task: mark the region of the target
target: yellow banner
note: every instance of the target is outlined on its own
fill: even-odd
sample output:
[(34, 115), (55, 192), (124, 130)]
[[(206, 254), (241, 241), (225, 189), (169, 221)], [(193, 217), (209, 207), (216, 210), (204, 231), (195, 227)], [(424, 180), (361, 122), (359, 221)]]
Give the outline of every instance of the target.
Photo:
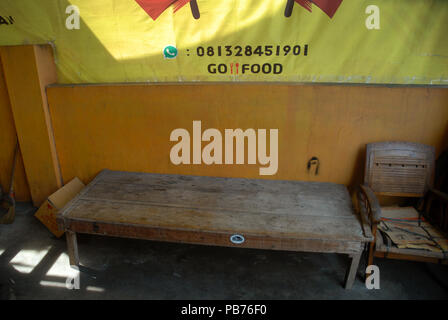
[(49, 43), (53, 45), (60, 83), (160, 82), (215, 81), (315, 82), (448, 85), (448, 1), (443, 0), (49, 0), (0, 0), (0, 45), (12, 45)]

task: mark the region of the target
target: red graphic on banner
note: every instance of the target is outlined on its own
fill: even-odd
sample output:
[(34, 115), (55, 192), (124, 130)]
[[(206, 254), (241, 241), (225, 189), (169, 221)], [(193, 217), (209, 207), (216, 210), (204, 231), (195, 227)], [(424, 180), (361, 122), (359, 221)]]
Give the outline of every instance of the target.
[(291, 16), (293, 8), (295, 2), (297, 3), (307, 10), (312, 12), (312, 4), (314, 4), (318, 7), (324, 12), (331, 18), (332, 18), (338, 9), (343, 0), (288, 0), (285, 11), (285, 16), (287, 17)]
[(172, 5), (174, 5), (174, 12), (176, 12), (188, 3), (190, 3), (191, 10), (194, 18), (199, 20), (200, 15), (198, 7), (196, 0), (135, 0), (150, 17), (155, 20), (167, 9)]
[[(150, 17), (155, 20), (167, 9), (172, 5), (174, 6), (174, 12), (176, 12), (188, 3), (189, 3), (194, 18), (199, 20), (200, 16), (197, 0), (135, 0)], [(333, 17), (343, 0), (287, 0), (287, 3), (285, 11), (285, 16), (290, 17), (292, 13), (295, 2), (312, 13), (312, 4), (317, 6), (331, 18)]]

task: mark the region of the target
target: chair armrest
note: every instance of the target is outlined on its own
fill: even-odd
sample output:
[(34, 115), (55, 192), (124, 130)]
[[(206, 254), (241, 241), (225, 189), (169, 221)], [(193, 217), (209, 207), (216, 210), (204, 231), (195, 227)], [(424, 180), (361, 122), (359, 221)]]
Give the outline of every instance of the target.
[(429, 192), (430, 192), (436, 196), (441, 200), (447, 202), (448, 202), (448, 194), (447, 194), (436, 189), (430, 188), (429, 187)]
[(359, 188), (361, 192), (364, 196), (367, 201), (368, 211), (370, 211), (370, 216), (369, 214), (372, 223), (379, 223), (381, 218), (381, 208), (378, 200), (372, 189), (367, 186), (363, 185), (360, 185)]

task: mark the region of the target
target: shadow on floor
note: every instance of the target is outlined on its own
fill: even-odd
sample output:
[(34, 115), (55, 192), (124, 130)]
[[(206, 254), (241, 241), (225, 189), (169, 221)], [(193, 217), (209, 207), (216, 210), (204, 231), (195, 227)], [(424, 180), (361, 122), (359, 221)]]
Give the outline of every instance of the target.
[(81, 267), (79, 275), (79, 290), (67, 290), (66, 285), (67, 278), (76, 278), (76, 270), (69, 268), (64, 238), (57, 239), (33, 216), (34, 210), (30, 204), (20, 203), (18, 207), (16, 221), (11, 225), (0, 225), (0, 299), (7, 299), (448, 299), (448, 266), (393, 260), (378, 259), (374, 262), (381, 268), (381, 290), (367, 290), (361, 277), (363, 264), (358, 271), (358, 277), (352, 290), (344, 290), (342, 284), (349, 258), (344, 255), (241, 249), (166, 243), (85, 235), (78, 236)]

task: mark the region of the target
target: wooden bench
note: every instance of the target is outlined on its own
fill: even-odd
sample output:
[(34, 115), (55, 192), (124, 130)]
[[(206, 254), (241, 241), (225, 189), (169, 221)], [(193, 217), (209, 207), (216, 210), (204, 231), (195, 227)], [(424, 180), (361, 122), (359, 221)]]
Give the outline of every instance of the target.
[(83, 233), (163, 241), (222, 246), (232, 247), (348, 254), (352, 259), (346, 275), (345, 287), (350, 288), (354, 281), (364, 244), (373, 240), (368, 227), (364, 235), (360, 222), (354, 212), (349, 194), (345, 186), (331, 183), (189, 176), (124, 172), (103, 170), (98, 176), (64, 207), (58, 217), (59, 227), (66, 231), (69, 256), (71, 265), (79, 265), (76, 233)]

